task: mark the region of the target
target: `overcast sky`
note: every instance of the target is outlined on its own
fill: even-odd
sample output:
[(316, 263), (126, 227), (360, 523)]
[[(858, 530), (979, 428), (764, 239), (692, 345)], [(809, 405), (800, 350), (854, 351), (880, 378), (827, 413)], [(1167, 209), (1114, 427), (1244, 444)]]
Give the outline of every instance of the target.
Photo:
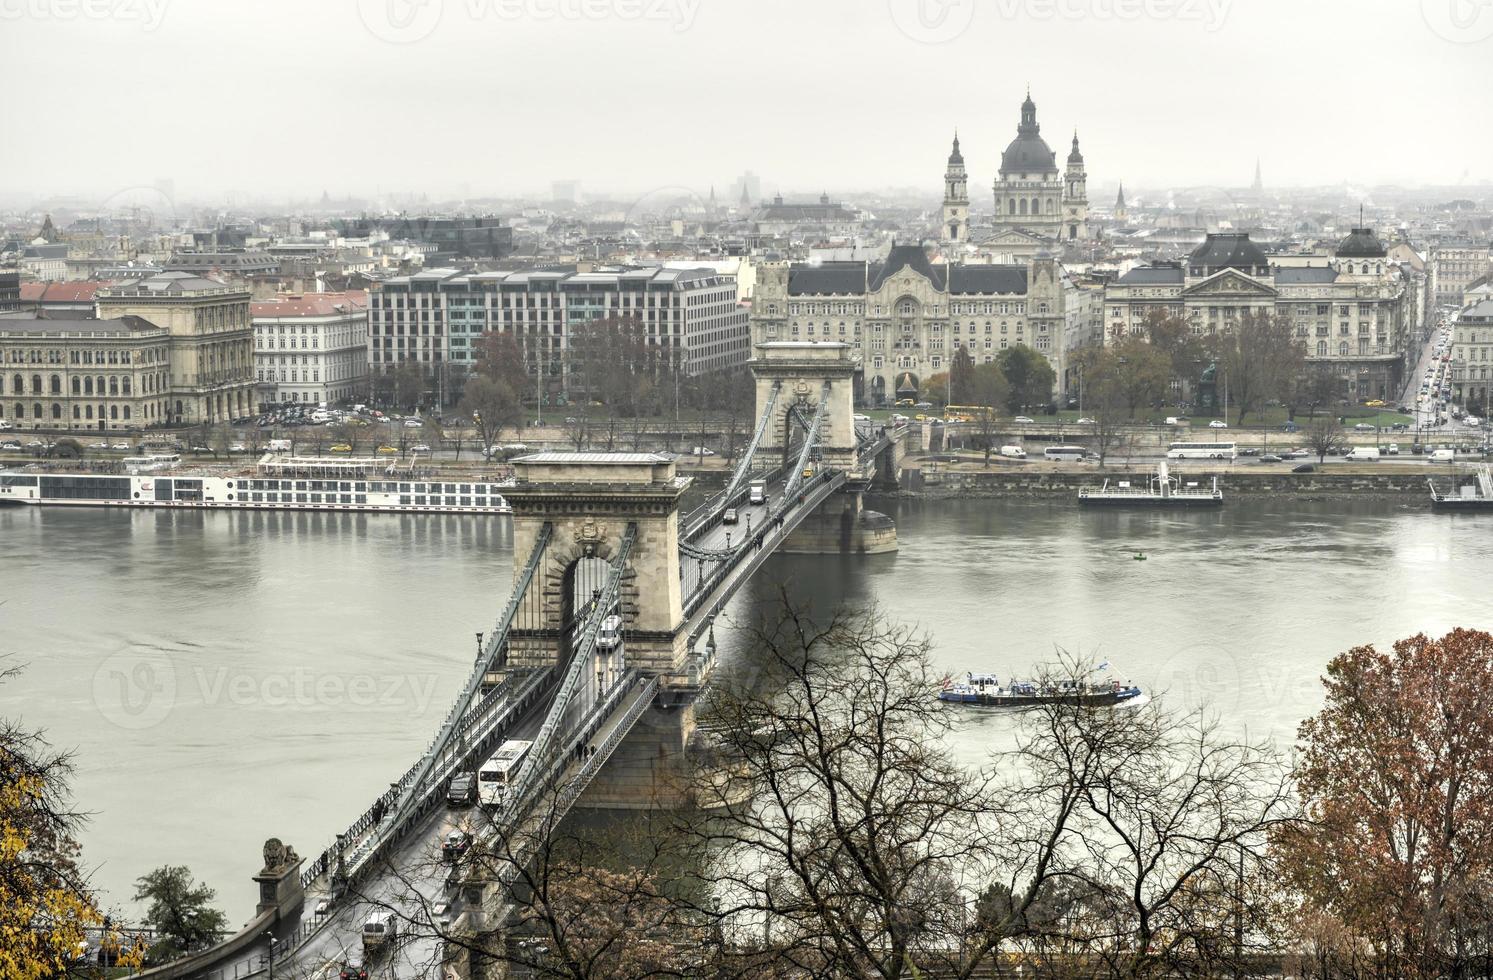
[(585, 192), (639, 193), (671, 185), (722, 192), (743, 169), (761, 174), (765, 194), (921, 185), (937, 196), (951, 132), (959, 130), (977, 204), (985, 198), (1029, 82), (1043, 131), (1061, 161), (1076, 125), (1094, 186), (1246, 185), (1260, 156), (1267, 185), (1493, 180), (1493, 0), (515, 0), (0, 0), (0, 193), (107, 196), (170, 177), (182, 199), (247, 201), (292, 195), (425, 191), (432, 196), (547, 193), (551, 179), (578, 178)]

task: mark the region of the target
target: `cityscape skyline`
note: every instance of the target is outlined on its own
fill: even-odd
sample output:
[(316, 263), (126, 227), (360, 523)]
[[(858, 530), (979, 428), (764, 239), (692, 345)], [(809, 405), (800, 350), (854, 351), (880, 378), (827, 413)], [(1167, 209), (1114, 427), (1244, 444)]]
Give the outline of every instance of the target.
[[(839, 193), (926, 186), (934, 196), (950, 137), (961, 134), (976, 209), (983, 203), (1029, 86), (1051, 145), (1065, 145), (1076, 127), (1095, 188), (1248, 187), (1259, 158), (1267, 187), (1478, 186), (1493, 179), (1493, 135), (1464, 123), (1468, 94), (1493, 83), (1493, 24), (1440, 23), (1440, 4), (1319, 4), (1303, 9), (1276, 3), (1041, 0), (899, 0), (871, 8), (835, 2), (792, 11), (798, 29), (784, 33), (771, 6), (662, 0), (576, 3), (541, 0), (392, 0), (293, 10), (283, 2), (230, 3), (226, 34), (222, 6), (183, 1), (100, 4), (107, 16), (63, 15), (64, 0), (33, 0), (5, 9), (10, 86), (65, 61), (70, 70), (46, 99), (10, 99), (7, 129), (26, 136), (0, 148), (1, 195), (111, 197), (168, 177), (184, 200), (369, 197), (411, 187), (434, 198), (534, 198), (562, 178), (593, 192), (624, 194), (677, 186), (697, 193), (747, 167), (765, 175), (763, 197), (823, 187)], [(34, 153), (32, 147), (76, 140), (78, 117), (56, 106), (88, 102), (91, 91), (123, 109), (87, 115), (88, 143), (130, 149), (103, 172), (87, 155)], [(1321, 37), (1341, 51), (1364, 51), (1394, 36), (1396, 58), (1323, 58)], [(200, 84), (181, 85), (180, 68), (210, 47), (215, 71)], [(168, 126), (190, 121), (190, 132), (141, 139), (139, 127)], [(768, 54), (788, 70), (764, 75), (752, 65)], [(553, 72), (554, 42), (563, 44), (569, 69)], [(396, 137), (400, 117), (419, 119), (408, 139)], [(1118, 83), (1096, 86), (1086, 63)], [(242, 91), (211, 79), (251, 79)]]

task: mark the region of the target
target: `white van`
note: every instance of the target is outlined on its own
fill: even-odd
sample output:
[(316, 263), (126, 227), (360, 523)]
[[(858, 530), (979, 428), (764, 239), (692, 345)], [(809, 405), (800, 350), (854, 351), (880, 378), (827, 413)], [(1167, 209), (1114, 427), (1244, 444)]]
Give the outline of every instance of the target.
[(292, 441), (288, 439), (272, 439), (267, 442), (266, 447), (269, 452), (289, 452), (292, 448)]
[(1006, 445), (999, 448), (998, 454), (1002, 457), (1016, 459), (1027, 459), (1027, 453), (1022, 447), (1014, 445)]
[(607, 651), (615, 649), (622, 641), (622, 632), (623, 624), (621, 616), (613, 615), (607, 617), (602, 623), (597, 636), (596, 645), (597, 649)]
[(759, 480), (750, 482), (748, 502), (752, 505), (760, 505), (766, 502), (766, 482)]
[(380, 911), (370, 916), (364, 923), (362, 929), (362, 940), (365, 951), (380, 948), (393, 942), (397, 938), (398, 922), (391, 911)]
[(1381, 453), (1378, 448), (1370, 447), (1354, 447), (1347, 452), (1344, 457), (1345, 460), (1368, 461), (1379, 461), (1381, 457)]
[(1429, 462), (1445, 462), (1450, 463), (1454, 462), (1455, 456), (1454, 450), (1450, 449), (1437, 449), (1432, 451), (1428, 459)]
[(0, 419), (0, 431), (9, 431), (14, 429), (14, 423), (9, 420)]

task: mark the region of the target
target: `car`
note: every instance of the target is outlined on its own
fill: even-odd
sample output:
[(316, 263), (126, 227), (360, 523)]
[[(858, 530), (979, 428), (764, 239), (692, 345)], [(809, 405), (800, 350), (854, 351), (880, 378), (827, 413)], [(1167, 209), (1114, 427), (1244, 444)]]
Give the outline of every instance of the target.
[(451, 806), (458, 806), (471, 804), (476, 798), (477, 782), (474, 773), (462, 772), (453, 777), (447, 791), (447, 803)]
[(228, 448), (229, 453), (245, 453), (249, 451), (247, 445), (241, 442), (234, 442)]
[(375, 451), (379, 454), (395, 454), (399, 453), (399, 449), (396, 447), (388, 445), (379, 445)]
[(707, 447), (699, 446), (691, 447), (689, 454), (698, 457), (716, 456), (715, 452)]
[(360, 964), (356, 964), (348, 962), (344, 962), (340, 969), (339, 976), (339, 980), (368, 980), (369, 974), (366, 968)]
[(1479, 427), (1482, 425), (1482, 421), (1479, 417), (1471, 415), (1464, 416), (1463, 423), (1471, 427)]
[(1377, 431), (1377, 426), (1369, 423), (1364, 423), (1356, 423), (1353, 427), (1354, 430), (1360, 432), (1370, 432)]
[(1185, 418), (1177, 416), (1167, 416), (1164, 420), (1163, 424), (1171, 426), (1178, 426), (1183, 424), (1186, 420)]
[(1208, 427), (1214, 429), (1225, 429), (1229, 427), (1227, 422), (1222, 420), (1215, 420), (1208, 422)]
[(912, 399), (899, 399), (894, 402), (894, 407), (916, 407), (916, 402)]
[(1260, 454), (1258, 458), (1258, 462), (1263, 463), (1275, 463), (1284, 461), (1282, 457), (1271, 453)]
[(933, 406), (931, 402), (925, 401), (919, 401), (914, 406), (915, 408), (922, 409), (931, 409)]
[(444, 860), (454, 862), (466, 854), (471, 844), (471, 835), (463, 830), (458, 829), (448, 832), (442, 843), (442, 856)]
[(1015, 423), (1024, 424), (1030, 424), (1034, 423), (1034, 419), (1030, 417), (1022, 415), (1019, 415), (1014, 417), (1012, 421)]
[(194, 445), (189, 448), (192, 453), (200, 454), (211, 453), (212, 451), (209, 447), (200, 445)]
[(1090, 425), (1097, 424), (1095, 419), (1088, 417), (1081, 417), (1076, 420), (1076, 424), (1085, 425)]
[(1293, 421), (1287, 421), (1280, 427), (1280, 431), (1287, 433), (1294, 433), (1300, 431), (1301, 426)]
[(126, 442), (113, 443), (109, 448), (116, 451), (128, 451), (132, 448), (130, 443)]
[(1313, 473), (1316, 469), (1316, 465), (1311, 463), (1303, 463), (1292, 468), (1291, 472), (1300, 474), (1309, 473)]
[(423, 427), (423, 422), (418, 419), (406, 419), (403, 423), (404, 426), (408, 428), (418, 428)]
[(1292, 460), (1309, 458), (1311, 454), (1308, 450), (1301, 448), (1296, 448), (1282, 454), (1283, 458)]
[(431, 452), (431, 448), (428, 444), (420, 443), (410, 446), (410, 451), (415, 452)]
[(20, 443), (12, 440), (8, 441), (0, 442), (0, 450), (7, 451), (18, 451), (22, 448)]
[(1386, 445), (1384, 452), (1389, 455), (1400, 455), (1400, 450), (1397, 443), (1390, 443)]
[(1380, 408), (1387, 406), (1385, 401), (1378, 399), (1374, 399), (1364, 402), (1365, 407)]
[(853, 414), (853, 421), (859, 423), (868, 423), (872, 421), (870, 417), (864, 414)]
[(739, 523), (739, 514), (736, 508), (726, 508), (722, 515), (722, 524), (733, 525)]
[(895, 413), (891, 415), (891, 421), (895, 423), (900, 422), (905, 422), (910, 421), (908, 417), (904, 415)]
[(351, 445), (344, 443), (330, 445), (329, 451), (335, 453), (350, 453), (352, 449)]
[(914, 416), (914, 420), (919, 421), (929, 421), (929, 417), (925, 414), (919, 413)]
[(1238, 450), (1238, 456), (1257, 456), (1261, 455), (1261, 449), (1256, 447), (1246, 447)]

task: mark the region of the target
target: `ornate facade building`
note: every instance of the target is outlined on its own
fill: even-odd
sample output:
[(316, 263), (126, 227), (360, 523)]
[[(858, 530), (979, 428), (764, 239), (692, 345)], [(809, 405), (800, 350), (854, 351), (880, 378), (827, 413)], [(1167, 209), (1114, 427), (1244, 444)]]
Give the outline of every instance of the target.
[(100, 290), (96, 299), (99, 318), (139, 317), (168, 331), (170, 338), (170, 366), (169, 421), (173, 424), (217, 424), (255, 414), (253, 338), (250, 311), (250, 290), (183, 272), (165, 272), (148, 278)]
[(1002, 154), (999, 172), (993, 184), (995, 238), (999, 240), (1002, 232), (1015, 231), (1057, 241), (1079, 240), (1088, 236), (1088, 207), (1085, 164), (1075, 131), (1065, 170), (1060, 174), (1054, 152), (1040, 135), (1035, 104), (1029, 94), (1022, 104), (1017, 136)]
[(916, 395), (925, 379), (948, 369), (955, 351), (964, 347), (978, 363), (991, 361), (1000, 350), (1021, 343), (1047, 356), (1061, 385), (1065, 374), (1068, 294), (1073, 289), (1056, 260), (1041, 257), (1029, 265), (931, 264), (922, 245), (895, 245), (883, 262), (766, 263), (759, 272), (752, 313), (753, 341), (828, 341), (849, 343), (861, 363), (860, 397), (873, 406)]
[(1246, 234), (1212, 234), (1185, 260), (1134, 269), (1108, 285), (1105, 291), (1105, 343), (1142, 330), (1152, 312), (1186, 319), (1197, 336), (1230, 332), (1245, 313), (1271, 314), (1289, 319), (1309, 361), (1327, 365), (1343, 379), (1345, 396), (1397, 400), (1402, 388), (1408, 353), (1420, 335), (1420, 301), (1414, 278), (1403, 268), (1388, 259), (1387, 250), (1370, 228), (1356, 228), (1339, 243), (1332, 258), (1317, 266), (1276, 265)]
[(82, 313), (55, 313), (43, 316), (30, 314), (0, 317), (0, 416), (22, 429), (126, 430), (161, 424), (169, 417), (170, 336), (168, 330), (133, 315), (101, 320)]

